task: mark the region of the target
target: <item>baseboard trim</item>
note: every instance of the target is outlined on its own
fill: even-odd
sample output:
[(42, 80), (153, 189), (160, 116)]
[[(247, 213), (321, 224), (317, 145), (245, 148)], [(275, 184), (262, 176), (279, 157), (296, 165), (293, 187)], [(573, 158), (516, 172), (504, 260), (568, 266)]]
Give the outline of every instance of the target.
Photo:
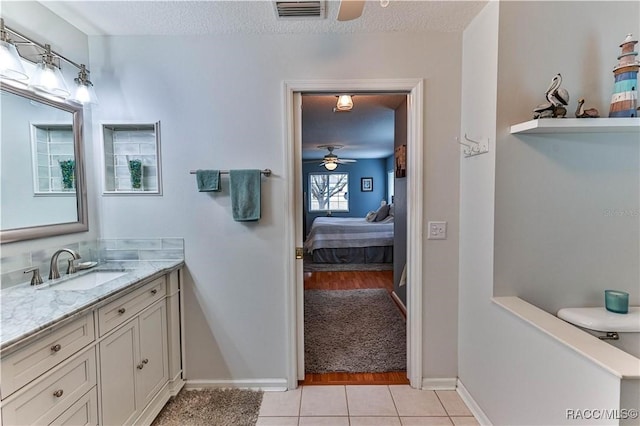
[(185, 390), (194, 390), (210, 388), (232, 388), (247, 389), (267, 391), (286, 391), (288, 383), (286, 379), (277, 379), (251, 379), (229, 380), (187, 380), (185, 386)]
[(393, 299), (399, 308), (402, 312), (406, 320), (407, 314), (407, 309), (405, 305), (396, 293), (397, 292), (393, 291), (391, 293), (392, 300)]
[(458, 378), (457, 383), (457, 392), (465, 403), (476, 419), (480, 425), (485, 426), (492, 426), (492, 423), (484, 412), (476, 402), (460, 380)]
[(422, 390), (456, 390), (457, 378), (434, 378), (436, 379), (423, 378), (422, 383)]

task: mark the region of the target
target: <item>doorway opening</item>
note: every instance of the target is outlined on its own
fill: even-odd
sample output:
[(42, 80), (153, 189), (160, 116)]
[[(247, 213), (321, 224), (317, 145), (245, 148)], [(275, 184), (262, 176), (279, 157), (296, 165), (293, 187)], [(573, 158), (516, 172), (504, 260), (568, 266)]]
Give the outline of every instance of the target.
[[(372, 93), (352, 92), (348, 94), (302, 93), (302, 149), (304, 269), (303, 297), (304, 337), (304, 384), (406, 384), (406, 288), (401, 276), (406, 260), (406, 174), (394, 170), (397, 163), (405, 163), (398, 155), (406, 155), (407, 133), (407, 93)], [(340, 108), (341, 102), (348, 95), (348, 109)]]
[[(413, 387), (420, 387), (422, 380), (421, 304), (422, 292), (422, 194), (420, 190), (423, 175), (422, 160), (423, 80), (358, 80), (354, 81), (321, 81), (285, 82), (285, 127), (287, 139), (287, 176), (293, 177), (289, 181), (286, 206), (293, 219), (287, 229), (286, 241), (296, 247), (296, 260), (292, 259), (287, 264), (289, 348), (289, 365), (288, 387), (293, 390), (305, 376), (304, 317), (305, 279), (303, 253), (303, 241), (309, 232), (307, 220), (312, 198), (318, 198), (317, 194), (311, 196), (308, 181), (304, 182), (303, 161), (303, 123), (302, 118), (303, 96), (309, 94), (333, 95), (340, 93), (390, 95), (401, 95), (405, 103), (404, 125), (400, 126), (406, 143), (393, 147), (392, 154), (385, 158), (384, 164), (378, 177), (353, 175), (345, 195), (338, 190), (334, 195), (352, 200), (347, 209), (337, 198), (334, 205), (358, 216), (367, 216), (358, 211), (352, 199), (374, 191), (377, 185), (385, 190), (375, 195), (377, 206), (391, 208), (388, 202), (392, 196), (395, 205), (398, 201), (398, 180), (394, 180), (394, 194), (389, 193), (388, 177), (390, 170), (406, 183), (406, 235), (411, 237), (397, 247), (405, 250), (406, 260), (398, 267), (394, 265), (397, 277), (388, 271), (381, 274), (373, 273), (384, 281), (391, 282), (391, 294), (396, 290), (401, 274), (406, 281), (406, 306), (407, 316), (406, 349), (406, 376)], [(307, 286), (322, 285), (332, 285), (344, 271), (324, 271), (335, 275), (313, 282), (307, 279)], [(323, 217), (337, 215), (324, 204)], [(384, 252), (367, 254), (374, 257), (384, 256)], [(345, 150), (344, 159), (355, 159)], [(326, 154), (314, 160), (327, 160)], [(367, 281), (377, 281), (370, 277), (360, 278)], [(374, 210), (369, 203), (362, 208)], [(357, 94), (353, 101), (355, 109), (357, 103)], [(314, 167), (325, 167), (320, 163)], [(313, 206), (318, 209), (320, 202)], [(355, 272), (361, 274), (368, 271)]]

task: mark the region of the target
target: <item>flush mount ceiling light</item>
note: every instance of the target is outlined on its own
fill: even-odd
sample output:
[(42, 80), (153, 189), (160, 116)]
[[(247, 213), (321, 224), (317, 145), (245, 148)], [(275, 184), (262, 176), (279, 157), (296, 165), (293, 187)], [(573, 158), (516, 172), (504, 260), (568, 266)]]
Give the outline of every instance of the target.
[(353, 104), (352, 95), (347, 94), (343, 94), (338, 96), (336, 107), (334, 108), (334, 112), (343, 111), (349, 111), (353, 108)]
[[(50, 44), (41, 44), (14, 30), (4, 25), (4, 20), (0, 18), (1, 23), (0, 34), (0, 78), (15, 81), (25, 84), (26, 88), (83, 104), (97, 104), (97, 98), (93, 85), (88, 76), (90, 72), (84, 64), (79, 64), (52, 50)], [(74, 79), (75, 85), (73, 96), (72, 97), (61, 71), (61, 61), (63, 61), (79, 69), (78, 77)], [(32, 75), (28, 76), (22, 65), (22, 60), (35, 63), (35, 69)], [(12, 39), (8, 40), (10, 34)]]
[(20, 57), (16, 48), (9, 38), (4, 26), (4, 19), (0, 18), (0, 77), (20, 81), (28, 80), (28, 77), (21, 62)]
[(42, 56), (42, 60), (37, 64), (34, 72), (30, 79), (29, 87), (35, 90), (44, 92), (58, 97), (67, 98), (70, 94), (60, 70), (54, 63), (50, 45), (46, 44), (45, 47), (45, 52)]

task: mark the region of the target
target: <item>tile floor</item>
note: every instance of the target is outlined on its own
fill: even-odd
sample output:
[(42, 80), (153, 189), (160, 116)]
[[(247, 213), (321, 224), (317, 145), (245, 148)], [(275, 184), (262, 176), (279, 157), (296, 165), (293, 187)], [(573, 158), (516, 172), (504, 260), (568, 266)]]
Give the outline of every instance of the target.
[(318, 425), (335, 426), (399, 426), (446, 425), (478, 425), (477, 421), (459, 396), (456, 391), (424, 391), (413, 389), (406, 385), (373, 386), (369, 385), (349, 385), (345, 386), (302, 386), (295, 390), (284, 392), (264, 392), (257, 426), (314, 426)]

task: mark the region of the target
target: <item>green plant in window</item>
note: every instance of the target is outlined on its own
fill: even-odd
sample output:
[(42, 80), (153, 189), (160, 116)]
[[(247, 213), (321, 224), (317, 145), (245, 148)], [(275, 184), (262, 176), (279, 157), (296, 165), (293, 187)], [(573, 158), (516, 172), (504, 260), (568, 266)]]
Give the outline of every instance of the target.
[(128, 163), (131, 179), (131, 185), (133, 189), (142, 189), (142, 161), (138, 159), (130, 160), (129, 159)]
[(75, 160), (60, 160), (59, 163), (61, 169), (63, 189), (68, 190), (74, 189), (75, 177)]

